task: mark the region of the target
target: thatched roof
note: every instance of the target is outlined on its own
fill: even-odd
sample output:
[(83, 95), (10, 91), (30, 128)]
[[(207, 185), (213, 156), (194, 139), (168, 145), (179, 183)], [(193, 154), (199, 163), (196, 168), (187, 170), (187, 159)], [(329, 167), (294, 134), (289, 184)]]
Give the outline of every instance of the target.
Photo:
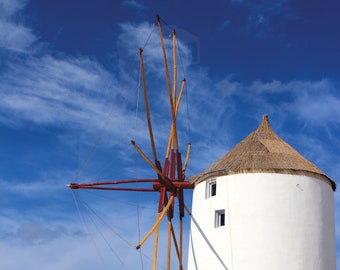
[(319, 169), (317, 167), (302, 156), (294, 149), (280, 138), (272, 129), (268, 120), (268, 116), (264, 116), (261, 123), (258, 128), (233, 148), (230, 152), (213, 164), (202, 173), (189, 178), (189, 181), (196, 183), (196, 184), (209, 178), (226, 175), (244, 173), (276, 173), (300, 175), (306, 175), (315, 177), (330, 184), (335, 191), (337, 185)]

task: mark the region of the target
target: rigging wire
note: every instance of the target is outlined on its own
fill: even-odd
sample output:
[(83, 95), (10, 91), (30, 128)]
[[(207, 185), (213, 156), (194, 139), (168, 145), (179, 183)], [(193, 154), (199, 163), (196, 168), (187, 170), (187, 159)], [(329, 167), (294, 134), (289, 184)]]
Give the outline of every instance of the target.
[[(84, 169), (91, 158), (96, 151), (100, 143), (105, 132), (105, 127), (107, 127), (107, 124), (111, 119), (113, 115), (114, 108), (113, 105), (107, 119), (103, 125), (104, 128), (99, 129), (102, 131), (98, 134), (98, 135), (95, 143), (82, 163), (77, 171), (75, 175), (72, 179), (71, 182), (75, 182), (79, 177), (81, 173)], [(154, 31), (155, 27), (155, 22), (154, 24), (153, 22), (151, 31), (146, 41), (143, 46), (143, 48), (145, 48), (149, 42)], [(111, 165), (112, 164), (108, 164), (107, 166)], [(101, 169), (104, 170), (105, 168)], [(99, 173), (98, 171), (97, 176)]]
[(93, 244), (97, 254), (100, 261), (104, 267), (104, 268), (108, 270), (108, 268), (104, 261), (104, 260), (100, 253), (97, 245), (85, 221), (84, 217), (81, 212), (80, 209), (78, 202), (79, 198), (76, 195), (74, 191), (75, 190), (71, 190), (72, 192), (73, 198), (75, 202), (76, 206), (80, 219), (82, 222), (84, 228), (87, 233), (87, 234), (90, 238)]
[[(191, 135), (190, 116), (189, 110), (188, 93), (189, 92), (187, 84), (185, 85), (187, 86), (186, 89), (185, 93), (186, 101), (186, 112), (187, 128), (188, 144), (191, 144), (192, 140)], [(189, 157), (189, 166), (191, 170), (191, 160)]]
[[(135, 125), (133, 134), (136, 134), (137, 127), (137, 123), (139, 107), (140, 94), (141, 76), (141, 72), (139, 72), (139, 76), (137, 88), (137, 92), (136, 117)], [(119, 156), (116, 156), (111, 160), (96, 173), (94, 177), (96, 177), (106, 169), (110, 167), (118, 157)], [(143, 46), (143, 49), (147, 46), (150, 40), (155, 28), (155, 23), (153, 23), (152, 26), (152, 28), (149, 34), (147, 39)], [(90, 156), (94, 153), (90, 154), (88, 160), (90, 157)], [(130, 143), (127, 144), (130, 145)], [(85, 163), (84, 167), (86, 165)], [(87, 161), (86, 162), (87, 164)]]
[(162, 26), (163, 26), (162, 28), (164, 29), (164, 25), (165, 26), (170, 29), (171, 29), (170, 32), (171, 30), (170, 36), (173, 30), (172, 29), (173, 27), (161, 17), (159, 17), (161, 22), (162, 22)]
[[(154, 23), (153, 22), (152, 27), (150, 34), (148, 36), (148, 38), (147, 38), (145, 43), (143, 47), (142, 46), (143, 51), (147, 45), (148, 44), (155, 29), (156, 24)], [(138, 53), (139, 55), (139, 51), (138, 49)]]
[[(100, 234), (102, 238), (105, 242), (111, 251), (115, 256), (120, 263), (121, 263), (125, 270), (126, 269), (127, 269), (124, 263), (117, 253), (116, 253), (112, 247), (109, 243), (109, 242), (104, 235), (97, 225), (93, 218), (92, 219), (91, 215), (88, 215), (98, 232)], [(100, 217), (93, 211), (94, 210), (90, 208), (87, 203), (81, 201), (86, 208), (94, 214), (96, 215), (94, 216)]]
[[(93, 146), (85, 159), (80, 166), (76, 173), (71, 182), (75, 182), (76, 178), (77, 180), (78, 178), (85, 167), (97, 149), (103, 137), (105, 129), (101, 127), (101, 131), (97, 136), (95, 144)], [(112, 106), (111, 110), (106, 120), (103, 125), (105, 128), (107, 125), (107, 124), (111, 119), (113, 115), (114, 107)]]
[(96, 174), (95, 174), (91, 177), (92, 181), (97, 181), (105, 179), (106, 179), (110, 176), (103, 176), (99, 178), (99, 175), (109, 168), (115, 163), (119, 156), (120, 155), (116, 155), (106, 163), (107, 164), (102, 167), (102, 168), (98, 170)]
[[(191, 137), (190, 120), (189, 109), (188, 94), (189, 90), (188, 89), (188, 85), (186, 82), (186, 92), (185, 90), (186, 96), (186, 109), (187, 127), (188, 136), (189, 138), (189, 142), (191, 142)], [(186, 78), (186, 73), (183, 61), (182, 53), (181, 48), (182, 47), (178, 46), (178, 53), (180, 61), (180, 64), (184, 78)]]
[(129, 247), (132, 248), (130, 247), (134, 248), (134, 245), (131, 243), (117, 232), (102, 218), (89, 206), (86, 202), (82, 201), (79, 198), (79, 200), (87, 209), (90, 212), (100, 220), (103, 224), (107, 226), (110, 231), (114, 234), (121, 240)]
[(138, 116), (139, 110), (140, 94), (141, 90), (140, 92), (141, 86), (141, 67), (139, 70), (138, 82), (137, 89), (136, 107), (135, 118), (135, 123), (133, 131), (134, 135), (133, 137), (135, 137), (137, 132)]
[[(136, 194), (137, 208), (136, 206), (137, 210), (137, 217), (138, 233), (138, 242), (140, 242), (141, 238), (140, 218), (139, 203), (139, 194), (137, 190)], [(141, 265), (142, 270), (144, 270), (144, 266), (142, 250), (140, 249), (137, 251), (139, 252)]]
[[(134, 251), (136, 246), (125, 238), (112, 228), (110, 224), (106, 221), (88, 204), (84, 201), (79, 198), (79, 196), (76, 196), (74, 191), (72, 191), (75, 200), (79, 215), (88, 234), (92, 236), (92, 233), (91, 235), (90, 230), (85, 221), (85, 219), (80, 209), (79, 204), (80, 203), (87, 209), (88, 213), (92, 213), (92, 215), (99, 219), (109, 230), (123, 242), (125, 243), (125, 244), (128, 248), (132, 248)], [(154, 260), (149, 256), (141, 251), (140, 250), (141, 255), (150, 261)], [(91, 236), (91, 238), (95, 245), (97, 251), (102, 260), (103, 259), (96, 244), (95, 240)], [(165, 269), (164, 267), (159, 264), (157, 264), (159, 268)], [(96, 226), (97, 229), (100, 233), (102, 235), (98, 226)], [(109, 246), (108, 241), (104, 241), (108, 244)]]
[[(89, 189), (85, 189), (81, 191), (90, 195), (92, 195), (106, 200), (107, 199), (111, 199), (109, 200), (114, 201), (118, 203), (131, 206), (132, 207), (136, 207), (136, 203), (134, 203), (127, 201), (121, 200), (117, 200), (115, 197), (114, 199), (111, 197), (103, 195), (99, 195), (98, 192), (91, 192), (91, 190)], [(154, 211), (154, 208), (149, 207), (145, 206), (140, 206), (140, 208), (148, 210)], [(103, 194), (102, 192), (101, 194)]]

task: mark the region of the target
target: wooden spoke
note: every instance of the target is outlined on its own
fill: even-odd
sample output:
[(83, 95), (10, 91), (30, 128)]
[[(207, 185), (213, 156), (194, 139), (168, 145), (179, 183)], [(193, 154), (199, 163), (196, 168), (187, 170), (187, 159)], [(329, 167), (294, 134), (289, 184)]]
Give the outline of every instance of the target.
[(168, 221), (168, 230), (167, 241), (168, 239), (167, 246), (167, 265), (166, 269), (169, 270), (170, 270), (171, 256), (171, 240), (172, 224), (170, 218)]
[(171, 196), (166, 206), (163, 211), (159, 217), (156, 222), (151, 229), (147, 234), (140, 242), (137, 246), (136, 249), (139, 249), (145, 242), (150, 236), (159, 225), (162, 220), (167, 212), (170, 206), (171, 206), (174, 199), (174, 196)]
[(153, 163), (142, 151), (136, 144), (134, 141), (131, 141), (132, 145), (134, 146), (137, 151), (149, 165), (153, 168), (160, 178), (160, 180), (168, 189), (174, 191), (175, 193), (176, 189), (175, 186), (165, 177), (160, 169), (155, 165)]
[(183, 260), (183, 220), (181, 216), (180, 218), (180, 245), (179, 262), (179, 267), (180, 265), (179, 269), (182, 270), (183, 270), (182, 262)]
[[(152, 269), (155, 270), (156, 270), (157, 260), (158, 247), (159, 231), (159, 226), (157, 226), (155, 234), (154, 247), (153, 261), (153, 265)], [(160, 217), (161, 213), (159, 212), (157, 215), (157, 219), (156, 219), (157, 221)]]
[(143, 87), (144, 99), (146, 114), (150, 139), (153, 155), (155, 161), (159, 160), (157, 159), (157, 155), (156, 150), (154, 139), (152, 127), (150, 114), (148, 101), (147, 94), (146, 82), (145, 78), (144, 65), (143, 56), (142, 54), (143, 50), (144, 49), (140, 48), (140, 61), (142, 77)]
[(185, 161), (183, 167), (183, 174), (186, 170), (189, 159), (191, 149), (191, 145), (190, 142), (187, 146), (187, 149)]
[(160, 37), (162, 48), (164, 62), (164, 66), (166, 75), (166, 79), (168, 90), (169, 99), (171, 111), (172, 119), (172, 124), (174, 127), (174, 134), (173, 139), (175, 143), (176, 149), (178, 149), (177, 131), (176, 126), (175, 107), (175, 106), (171, 89), (170, 81), (169, 72), (167, 60), (165, 47), (162, 30), (160, 22), (160, 18), (161, 17), (157, 16), (157, 19)]
[(172, 34), (173, 38), (173, 96), (174, 100), (176, 100), (177, 90), (177, 53), (176, 48), (177, 50), (176, 41), (177, 43), (176, 36), (176, 30), (173, 30)]

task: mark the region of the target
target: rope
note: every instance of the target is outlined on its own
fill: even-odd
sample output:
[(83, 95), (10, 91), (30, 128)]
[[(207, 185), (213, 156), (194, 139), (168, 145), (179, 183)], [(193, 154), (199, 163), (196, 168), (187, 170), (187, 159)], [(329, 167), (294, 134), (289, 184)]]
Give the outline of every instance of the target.
[[(140, 242), (141, 237), (141, 233), (140, 216), (139, 197), (139, 193), (140, 192), (136, 191), (136, 204), (137, 218), (138, 236), (138, 242)], [(144, 269), (144, 265), (143, 258), (142, 250), (140, 248), (139, 253), (140, 257), (141, 267), (142, 270)], [(135, 165), (136, 165), (137, 153), (136, 149), (135, 151), (135, 156), (134, 154), (135, 161)], [(136, 179), (138, 179), (138, 167), (136, 166)]]
[[(106, 200), (107, 199), (111, 201), (115, 201), (115, 202), (119, 203), (133, 207), (136, 207), (136, 203), (131, 202), (122, 200), (116, 200), (118, 199), (111, 197), (113, 196), (99, 195), (98, 192), (91, 192), (91, 190), (89, 189), (84, 189), (81, 191), (90, 195), (97, 196), (95, 197), (101, 198)], [(142, 206), (138, 207), (144, 209), (154, 212), (154, 208), (144, 206), (140, 207)], [(100, 193), (103, 194), (105, 193)]]
[[(106, 238), (97, 225), (93, 218), (89, 215), (88, 215), (98, 232), (101, 236), (102, 238), (105, 242), (111, 251), (115, 256), (117, 260), (121, 263), (125, 270), (126, 269), (127, 269), (124, 263), (119, 256), (114, 250)], [(99, 218), (99, 216), (89, 207), (87, 203), (83, 202), (82, 202), (85, 207), (97, 217)], [(110, 226), (109, 228), (111, 229)]]
[[(103, 176), (99, 178), (99, 175), (104, 172), (104, 171), (112, 166), (120, 156), (118, 155), (116, 155), (106, 163), (107, 164), (103, 166), (91, 177), (91, 181), (99, 181), (107, 178), (113, 176), (111, 175)], [(127, 146), (131, 143), (127, 144), (126, 145), (126, 149), (128, 148)]]
[(108, 268), (105, 263), (103, 258), (100, 253), (97, 245), (92, 235), (89, 230), (89, 229), (81, 212), (79, 206), (78, 202), (79, 198), (78, 198), (73, 190), (72, 191), (73, 199), (74, 199), (78, 212), (80, 219), (82, 222), (84, 228), (87, 233), (87, 234), (90, 238), (93, 244), (100, 261), (103, 264), (104, 268), (108, 270)]
[[(103, 127), (98, 135), (95, 143), (82, 163), (72, 179), (71, 182), (75, 182), (79, 177), (81, 173), (84, 169), (91, 158), (97, 149), (102, 139), (105, 130)], [(152, 26), (152, 28), (149, 35), (143, 47), (144, 48), (146, 47), (150, 40), (155, 28), (155, 23), (153, 23)], [(111, 121), (111, 119), (113, 115), (114, 107), (112, 106), (111, 110), (108, 117), (103, 126), (104, 127), (106, 127), (110, 119)], [(139, 88), (138, 90), (138, 100), (139, 98)], [(131, 71), (133, 69), (130, 69), (130, 73)], [(101, 171), (105, 169), (104, 167)], [(97, 176), (99, 173), (98, 171)]]
[[(81, 210), (80, 211), (79, 203), (80, 203), (88, 210), (89, 214), (90, 212), (95, 216), (115, 235), (123, 242), (125, 243), (128, 248), (133, 248), (133, 250), (137, 250), (135, 248), (135, 244), (134, 244), (130, 242), (125, 238), (117, 232), (102, 218), (84, 201), (79, 198), (79, 196), (76, 196), (76, 192), (72, 189), (72, 193), (80, 218), (87, 233), (90, 236), (99, 257), (105, 268), (105, 270), (109, 268), (105, 265), (103, 257), (101, 255), (97, 245), (94, 239), (91, 234)], [(140, 252), (141, 256), (151, 262), (154, 260), (149, 256), (141, 251)], [(157, 264), (159, 268), (164, 269), (165, 269), (162, 265), (158, 264)], [(98, 231), (100, 232), (98, 226), (96, 226)], [(142, 264), (142, 269), (144, 269), (144, 267)]]
[[(186, 95), (186, 115), (187, 125), (187, 129), (188, 143), (192, 144), (191, 143), (192, 139), (191, 140), (191, 135), (190, 118), (189, 109), (188, 96), (188, 88), (186, 88), (187, 91), (185, 91)], [(189, 156), (189, 166), (191, 170), (191, 160)]]
[[(139, 195), (138, 191), (136, 192), (137, 212), (137, 217), (138, 233), (138, 242), (140, 242), (141, 236), (140, 219), (139, 202), (139, 198), (138, 194)], [(144, 265), (142, 253), (142, 252), (141, 248), (139, 251), (141, 266), (142, 270), (144, 269)]]
[[(135, 120), (134, 131), (133, 129), (134, 136), (132, 137), (135, 137), (137, 132), (138, 117), (139, 109), (140, 96), (141, 82), (141, 71), (140, 69), (139, 71), (139, 75), (138, 80), (137, 91), (136, 108), (135, 116)], [(141, 67), (139, 68), (141, 69)]]
[(94, 215), (105, 225), (109, 228), (112, 233), (113, 233), (120, 239), (130, 247), (133, 247), (134, 249), (134, 245), (128, 241), (128, 240), (123, 237), (118, 233), (103, 219), (85, 202), (80, 200), (82, 203), (88, 210), (90, 212)]
[[(190, 121), (189, 109), (188, 100), (188, 94), (189, 90), (188, 89), (188, 85), (186, 81), (186, 92), (185, 90), (186, 96), (186, 105), (187, 125), (188, 129), (187, 129), (189, 140), (189, 142), (191, 142), (191, 138)], [(183, 60), (181, 50), (179, 45), (178, 47), (178, 53), (180, 61), (180, 65), (183, 73), (184, 78), (186, 78), (186, 74), (183, 62)]]
[[(142, 46), (143, 51), (144, 49), (147, 45), (148, 44), (155, 29), (155, 25), (157, 24), (153, 23), (152, 26), (152, 28), (150, 34), (148, 36), (148, 38), (147, 38), (145, 43), (143, 47)], [(139, 51), (138, 49), (138, 53), (139, 55)]]
[[(80, 174), (83, 170), (87, 164), (90, 159), (93, 155), (97, 149), (99, 144), (101, 141), (104, 134), (105, 129), (103, 128), (102, 128), (96, 139), (96, 143), (95, 143), (85, 159), (82, 163), (72, 180), (71, 182), (75, 182), (76, 178), (77, 180)], [(108, 122), (112, 119), (114, 107), (112, 107), (110, 112), (106, 120), (103, 125), (103, 127), (106, 127)]]
[(170, 39), (173, 32), (173, 29), (171, 28), (174, 28), (161, 17), (159, 17), (162, 24), (162, 28), (164, 29), (164, 25), (165, 26), (170, 29), (170, 34), (168, 34), (168, 37), (170, 37)]

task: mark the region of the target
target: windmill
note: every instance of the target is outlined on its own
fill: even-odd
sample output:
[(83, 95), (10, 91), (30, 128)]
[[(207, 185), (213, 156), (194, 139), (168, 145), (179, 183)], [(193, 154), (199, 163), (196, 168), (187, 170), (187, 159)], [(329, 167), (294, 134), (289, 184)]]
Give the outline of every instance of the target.
[[(176, 31), (172, 30), (173, 76), (173, 84), (171, 85), (169, 72), (169, 68), (161, 24), (161, 19), (157, 15), (157, 23), (162, 50), (165, 74), (171, 113), (171, 124), (163, 166), (159, 160), (157, 153), (150, 114), (144, 66), (143, 49), (139, 49), (139, 56), (146, 116), (152, 152), (152, 158), (148, 157), (135, 141), (130, 141), (135, 149), (156, 174), (156, 178), (146, 179), (129, 179), (112, 181), (85, 183), (72, 183), (67, 186), (71, 189), (90, 189), (120, 191), (157, 192), (159, 196), (156, 222), (145, 236), (136, 247), (138, 250), (148, 240), (153, 233), (155, 234), (152, 269), (156, 269), (159, 237), (159, 227), (162, 220), (167, 217), (168, 226), (167, 245), (167, 262), (166, 269), (170, 270), (171, 252), (171, 238), (173, 241), (178, 261), (179, 269), (183, 269), (183, 218), (185, 214), (184, 195), (183, 189), (193, 189), (193, 184), (185, 180), (185, 175), (190, 153), (190, 144), (188, 144), (185, 158), (183, 163), (178, 141), (176, 120), (183, 92), (186, 82), (185, 78), (182, 80), (180, 90), (177, 89), (177, 46)], [(174, 200), (178, 200), (179, 231), (176, 235), (173, 224), (173, 218), (176, 211)], [(135, 185), (139, 183), (150, 183), (151, 187), (147, 188), (135, 187), (126, 187), (126, 184)]]
[[(146, 116), (153, 158), (149, 158), (134, 141), (130, 142), (156, 174), (156, 178), (122, 180), (81, 184), (72, 183), (68, 185), (71, 189), (88, 189), (157, 192), (159, 196), (156, 222), (136, 247), (138, 250), (154, 232), (155, 236), (152, 269), (156, 269), (158, 248), (159, 225), (166, 216), (168, 221), (167, 240), (167, 262), (166, 269), (170, 270), (171, 246), (172, 238), (177, 254), (179, 269), (183, 270), (183, 219), (186, 208), (184, 204), (184, 189), (193, 189), (192, 209), (188, 261), (188, 270), (207, 269), (221, 269), (225, 270), (246, 269), (292, 269), (335, 270), (336, 257), (334, 215), (334, 194), (336, 183), (279, 137), (271, 128), (268, 117), (264, 116), (258, 128), (237, 145), (232, 150), (201, 173), (193, 176), (187, 181), (185, 177), (190, 151), (190, 144), (188, 144), (184, 163), (179, 148), (176, 120), (186, 79), (183, 79), (179, 91), (177, 91), (176, 32), (172, 31), (173, 63), (173, 84), (171, 85), (167, 58), (160, 20), (157, 16), (157, 22), (162, 48), (164, 68), (171, 112), (171, 126), (163, 166), (158, 159), (150, 116), (144, 67), (143, 48), (139, 52)], [(179, 233), (175, 233), (173, 222), (175, 211), (174, 202), (178, 199)], [(120, 184), (135, 184), (137, 183), (152, 183), (151, 188), (119, 187)]]

